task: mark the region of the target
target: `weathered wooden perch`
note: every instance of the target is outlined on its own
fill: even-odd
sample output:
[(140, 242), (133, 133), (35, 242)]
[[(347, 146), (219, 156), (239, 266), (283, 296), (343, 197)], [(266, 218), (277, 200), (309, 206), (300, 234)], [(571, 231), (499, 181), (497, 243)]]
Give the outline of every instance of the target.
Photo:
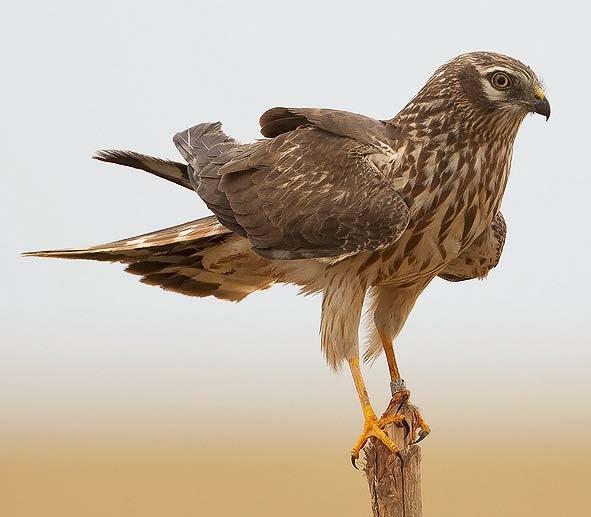
[(420, 462), (421, 462), (421, 448), (417, 445), (411, 445), (415, 433), (414, 428), (416, 421), (414, 417), (414, 407), (406, 403), (400, 411), (404, 414), (412, 429), (405, 438), (405, 428), (390, 424), (384, 430), (395, 443), (401, 445), (401, 451), (393, 454), (384, 444), (373, 438), (368, 441), (363, 449), (366, 460), (364, 470), (368, 481), (372, 508), (374, 517), (422, 517)]

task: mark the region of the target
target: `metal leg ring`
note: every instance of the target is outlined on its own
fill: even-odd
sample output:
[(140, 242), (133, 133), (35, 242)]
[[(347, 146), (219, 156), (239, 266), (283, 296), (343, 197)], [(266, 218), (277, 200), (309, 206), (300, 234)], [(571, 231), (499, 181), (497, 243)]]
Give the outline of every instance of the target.
[(406, 390), (406, 385), (404, 380), (402, 379), (397, 379), (390, 382), (391, 393), (393, 397), (398, 392)]

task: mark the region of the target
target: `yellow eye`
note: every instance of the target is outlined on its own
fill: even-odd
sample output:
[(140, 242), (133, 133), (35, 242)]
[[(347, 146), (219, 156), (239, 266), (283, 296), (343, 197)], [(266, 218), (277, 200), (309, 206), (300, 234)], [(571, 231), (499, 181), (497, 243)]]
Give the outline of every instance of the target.
[(496, 88), (500, 90), (506, 89), (510, 86), (511, 82), (510, 77), (505, 73), (501, 72), (497, 72), (492, 75), (491, 80), (492, 85)]

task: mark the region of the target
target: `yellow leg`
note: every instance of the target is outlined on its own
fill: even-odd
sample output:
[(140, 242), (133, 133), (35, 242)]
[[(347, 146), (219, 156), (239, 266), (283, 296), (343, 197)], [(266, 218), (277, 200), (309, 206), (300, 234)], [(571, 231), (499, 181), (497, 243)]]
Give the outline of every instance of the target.
[(393, 381), (399, 380), (401, 379), (393, 348), (393, 343), (392, 338), (388, 336), (389, 337), (382, 337), (382, 343), (386, 357), (391, 379)]
[(364, 423), (362, 432), (353, 447), (351, 453), (353, 463), (359, 456), (360, 451), (368, 439), (373, 436), (378, 439), (383, 443), (393, 452), (397, 452), (399, 447), (388, 437), (382, 429), (387, 423), (400, 423), (405, 418), (401, 415), (394, 415), (388, 416), (379, 420), (378, 419), (371, 405), (359, 365), (359, 360), (357, 357), (349, 360), (349, 364), (351, 372), (360, 401), (364, 418)]
[[(393, 345), (393, 339), (389, 336), (381, 336), (383, 346), (387, 361), (391, 379), (392, 399), (386, 411), (380, 420), (386, 420), (393, 417), (387, 416), (393, 413), (397, 413), (398, 409), (406, 403), (410, 397), (410, 393), (405, 387), (400, 375), (395, 356)], [(414, 443), (418, 443), (422, 440), (432, 431), (418, 409), (412, 405), (413, 411), (413, 429), (419, 429), (418, 436)]]

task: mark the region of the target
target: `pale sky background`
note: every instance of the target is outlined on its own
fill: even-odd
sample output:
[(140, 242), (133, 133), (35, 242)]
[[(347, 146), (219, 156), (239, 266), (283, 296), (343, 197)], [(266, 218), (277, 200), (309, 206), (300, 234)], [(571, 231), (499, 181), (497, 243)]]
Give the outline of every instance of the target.
[[(589, 9), (580, 2), (561, 2), (549, 8), (538, 2), (404, 2), (184, 2), (14, 2), (3, 13), (0, 34), (3, 74), (1, 85), (1, 147), (3, 243), (0, 252), (3, 276), (0, 329), (0, 426), (5, 430), (55, 433), (117, 429), (121, 422), (182, 430), (186, 419), (198, 419), (209, 409), (242, 415), (255, 427), (263, 425), (260, 410), (279, 420), (312, 404), (328, 420), (360, 423), (356, 398), (349, 375), (334, 376), (324, 364), (318, 341), (320, 298), (297, 298), (295, 288), (281, 287), (253, 295), (239, 304), (185, 297), (141, 284), (115, 264), (19, 258), (23, 250), (84, 246), (144, 233), (208, 215), (197, 195), (144, 173), (89, 160), (96, 148), (122, 148), (179, 159), (170, 139), (174, 133), (198, 122), (221, 120), (228, 133), (246, 142), (258, 137), (258, 116), (275, 105), (340, 108), (384, 119), (397, 113), (440, 64), (465, 51), (492, 50), (507, 53), (529, 64), (543, 78), (552, 108), (552, 118), (527, 117), (518, 136), (509, 186), (502, 207), (510, 231), (501, 263), (487, 281), (452, 284), (436, 279), (420, 299), (397, 343), (399, 362), (405, 378), (435, 429), (445, 414), (475, 413), (491, 406), (520, 413), (537, 412), (543, 397), (573, 405), (568, 424), (591, 422), (590, 238), (589, 93)], [(383, 358), (368, 373), (369, 386), (379, 411), (389, 397)]]

